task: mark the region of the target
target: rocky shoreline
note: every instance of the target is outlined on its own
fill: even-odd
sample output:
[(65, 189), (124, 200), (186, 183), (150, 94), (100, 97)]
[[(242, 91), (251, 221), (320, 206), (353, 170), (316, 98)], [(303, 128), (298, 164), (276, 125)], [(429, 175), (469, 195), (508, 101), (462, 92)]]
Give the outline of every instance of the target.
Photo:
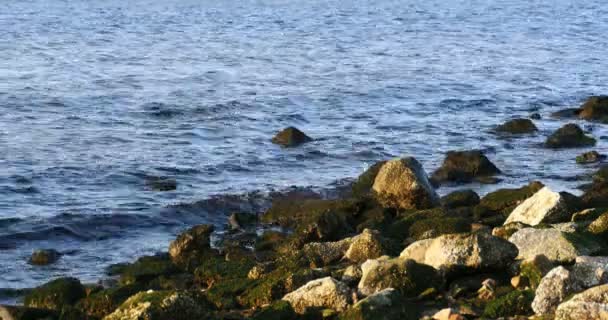
[[(494, 183), (501, 172), (481, 150), (448, 151), (442, 166), (429, 176), (414, 157), (377, 162), (354, 182), (350, 191), (341, 197), (328, 199), (308, 194), (294, 194), (277, 197), (266, 212), (237, 212), (228, 219), (230, 230), (216, 243), (211, 240), (214, 230), (212, 225), (198, 225), (185, 231), (169, 244), (167, 252), (139, 258), (135, 262), (111, 266), (105, 280), (97, 284), (84, 284), (73, 278), (56, 279), (28, 292), (21, 306), (0, 306), (0, 320), (49, 319), (53, 320), (98, 319), (110, 320), (271, 319), (428, 319), (446, 320), (467, 319), (608, 319), (608, 167), (602, 167), (580, 197), (553, 189), (534, 181), (520, 188), (496, 190), (482, 197), (472, 190), (462, 189), (440, 198), (434, 189), (446, 184), (453, 186), (473, 182)], [(574, 123), (566, 123), (545, 140), (543, 153), (553, 149), (595, 146), (597, 140)], [(551, 116), (604, 123), (608, 121), (608, 97), (591, 97), (580, 108), (561, 111)], [(538, 130), (531, 119), (512, 119), (495, 129), (496, 134), (513, 136), (533, 134)], [(272, 141), (285, 147), (296, 147), (313, 139), (295, 128), (286, 128)], [(32, 264), (48, 264), (60, 258), (56, 251), (37, 251), (32, 257)], [(604, 157), (596, 152), (589, 152), (571, 160), (581, 163), (601, 162)]]

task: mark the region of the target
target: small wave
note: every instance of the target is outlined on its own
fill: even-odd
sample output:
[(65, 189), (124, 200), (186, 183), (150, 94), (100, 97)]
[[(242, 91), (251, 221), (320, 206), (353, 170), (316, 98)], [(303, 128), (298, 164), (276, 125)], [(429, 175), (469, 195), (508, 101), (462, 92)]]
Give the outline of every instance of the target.
[(162, 118), (172, 118), (178, 116), (184, 115), (184, 111), (180, 106), (158, 102), (145, 103), (141, 108), (145, 114), (153, 117)]

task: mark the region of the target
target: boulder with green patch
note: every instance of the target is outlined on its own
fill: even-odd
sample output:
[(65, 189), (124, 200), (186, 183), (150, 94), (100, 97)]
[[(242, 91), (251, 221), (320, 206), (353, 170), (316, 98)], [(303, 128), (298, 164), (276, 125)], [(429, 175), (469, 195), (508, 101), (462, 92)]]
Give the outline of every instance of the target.
[(70, 306), (75, 304), (79, 300), (86, 296), (85, 288), (78, 279), (67, 277), (69, 278), (61, 278), (53, 280), (43, 285), (32, 290), (24, 299), (24, 305), (28, 307), (44, 309), (61, 310), (65, 305)]

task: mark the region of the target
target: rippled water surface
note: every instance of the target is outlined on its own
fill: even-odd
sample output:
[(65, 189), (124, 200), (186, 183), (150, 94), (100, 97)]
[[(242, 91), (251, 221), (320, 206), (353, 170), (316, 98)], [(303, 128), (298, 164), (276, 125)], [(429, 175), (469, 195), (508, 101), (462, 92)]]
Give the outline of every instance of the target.
[[(141, 0), (124, 1), (62, 0), (2, 0), (0, 14), (0, 288), (31, 287), (58, 275), (74, 275), (90, 282), (99, 278), (105, 266), (166, 248), (174, 234), (189, 225), (203, 222), (224, 223), (226, 214), (242, 205), (255, 206), (258, 196), (210, 198), (214, 195), (279, 190), (292, 185), (326, 187), (341, 179), (355, 176), (376, 160), (408, 154), (415, 155), (429, 172), (439, 165), (447, 149), (482, 148), (504, 172), (502, 184), (490, 186), (470, 185), (481, 194), (499, 187), (521, 185), (535, 178), (563, 190), (571, 190), (594, 168), (577, 166), (572, 158), (583, 150), (547, 151), (538, 147), (548, 133), (565, 123), (548, 117), (552, 111), (578, 105), (587, 95), (607, 93), (608, 9), (602, 1), (537, 0), (317, 1), (243, 0), (239, 1)], [(526, 116), (533, 112), (541, 113), (540, 134), (519, 139), (499, 139), (487, 131), (507, 118)], [(285, 150), (270, 143), (270, 136), (288, 124), (299, 127), (317, 140), (300, 148)], [(34, 248), (53, 247), (67, 254), (53, 267), (33, 268), (25, 261)], [(152, 192), (144, 185), (148, 176), (167, 176), (178, 180), (178, 190), (171, 192)], [(585, 124), (597, 138), (608, 132), (600, 125)], [(596, 149), (605, 150), (606, 140), (600, 140)]]

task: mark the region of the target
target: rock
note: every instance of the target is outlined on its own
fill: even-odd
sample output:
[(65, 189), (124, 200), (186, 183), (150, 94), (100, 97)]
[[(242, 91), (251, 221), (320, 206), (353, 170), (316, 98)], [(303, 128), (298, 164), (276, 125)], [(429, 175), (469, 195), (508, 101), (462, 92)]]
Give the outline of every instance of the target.
[(342, 276), (342, 281), (346, 283), (351, 284), (358, 283), (360, 280), (362, 276), (362, 272), (361, 268), (357, 265), (349, 265), (345, 270)]
[(595, 121), (599, 121), (606, 122), (608, 119), (608, 96), (593, 96), (588, 99), (581, 107), (579, 114), (578, 113), (579, 118), (587, 120)]
[(512, 277), (510, 281), (511, 284), (513, 288), (518, 289), (524, 289), (529, 286), (529, 279), (523, 276), (519, 275), (518, 276)]
[(511, 223), (506, 223), (502, 226), (493, 228), (492, 231), (492, 235), (498, 237), (505, 239), (507, 239), (513, 234), (521, 229), (528, 227), (529, 227), (529, 225), (519, 222), (513, 222)]
[(602, 214), (606, 213), (606, 209), (589, 208), (591, 209), (587, 209), (577, 212), (572, 215), (571, 221), (573, 222), (588, 221), (593, 221), (600, 217)]
[(124, 265), (121, 270), (114, 273), (120, 274), (120, 283), (123, 285), (133, 284), (138, 282), (142, 283), (146, 283), (160, 276), (168, 276), (176, 273), (179, 271), (166, 254), (160, 254), (153, 256), (145, 256), (141, 257), (133, 263)]
[(125, 301), (130, 297), (146, 288), (140, 283), (135, 284), (111, 287), (111, 288), (89, 293), (85, 298), (80, 300), (76, 305), (77, 309), (85, 313), (94, 319), (100, 319), (112, 313)]
[(593, 182), (596, 183), (601, 183), (608, 182), (608, 165), (602, 165), (598, 170), (598, 171), (593, 174)]
[(257, 217), (255, 214), (251, 214), (245, 213), (237, 212), (231, 214), (228, 219), (228, 223), (230, 227), (231, 230), (239, 230), (243, 229), (252, 224), (253, 224), (257, 221)]
[(427, 265), (419, 264), (412, 260), (399, 258), (390, 259), (385, 256), (380, 258), (366, 261), (361, 265), (362, 275), (358, 285), (358, 292), (365, 296), (368, 296), (388, 288), (393, 288), (397, 290), (407, 297), (412, 297), (416, 296), (428, 288), (437, 288), (440, 283), (440, 279), (435, 270)]
[(214, 229), (213, 225), (199, 225), (189, 229), (178, 236), (175, 240), (170, 243), (169, 252), (171, 258), (174, 263), (181, 266), (188, 267), (193, 262), (201, 258), (206, 251), (210, 249), (210, 236)]
[(172, 191), (177, 189), (177, 182), (175, 179), (164, 177), (147, 177), (145, 183), (147, 187), (151, 190), (156, 191)]
[(41, 309), (31, 308), (20, 306), (0, 306), (0, 320), (5, 320), (59, 320), (59, 314), (52, 310)]
[(481, 319), (500, 319), (507, 318), (511, 319), (511, 317), (520, 315), (527, 315), (531, 313), (530, 305), (534, 297), (534, 292), (531, 290), (526, 290), (522, 291), (516, 290), (487, 303), (485, 307)]
[(273, 270), (274, 266), (273, 263), (265, 263), (261, 264), (258, 264), (251, 268), (247, 275), (247, 278), (251, 280), (256, 280), (260, 279), (266, 274)]
[(304, 133), (298, 129), (294, 127), (289, 127), (284, 129), (275, 135), (272, 140), (273, 143), (280, 145), (284, 147), (294, 147), (313, 140), (313, 139), (308, 136)]
[(496, 269), (504, 268), (514, 260), (518, 253), (517, 249), (514, 245), (503, 239), (484, 233), (472, 233), (470, 234), (456, 234), (444, 235), (437, 238), (417, 241), (409, 246), (401, 253), (400, 257), (404, 259), (412, 259), (417, 262), (431, 266), (439, 270), (448, 275), (465, 271), (477, 271), (489, 268)]
[(569, 300), (559, 305), (555, 313), (555, 320), (599, 320), (608, 319), (608, 285), (602, 285), (587, 290), (581, 293), (575, 295)]
[(282, 300), (289, 302), (297, 313), (304, 313), (307, 308), (329, 308), (340, 312), (346, 310), (352, 300), (352, 294), (348, 286), (330, 277), (314, 280), (309, 282), (302, 287), (284, 296)]
[(337, 318), (341, 320), (415, 320), (419, 319), (418, 311), (415, 305), (405, 300), (401, 294), (396, 290), (392, 288), (388, 288), (373, 294), (358, 302)]
[(305, 244), (303, 248), (303, 253), (307, 256), (309, 260), (313, 261), (317, 267), (328, 265), (341, 259), (345, 254), (351, 245), (353, 240), (352, 238), (347, 238), (342, 240), (334, 242), (317, 242)]
[(551, 115), (552, 118), (561, 119), (573, 118), (577, 117), (580, 113), (580, 108), (566, 108), (553, 113)]
[(593, 138), (585, 135), (582, 129), (578, 125), (570, 123), (565, 125), (556, 131), (546, 140), (545, 145), (548, 148), (571, 148), (593, 146), (597, 141)]
[(355, 197), (360, 197), (370, 195), (374, 183), (377, 175), (381, 168), (387, 161), (379, 161), (367, 169), (364, 173), (359, 176), (352, 186), (352, 192)]
[(596, 163), (606, 159), (606, 156), (600, 154), (596, 151), (591, 151), (582, 154), (576, 157), (576, 162), (580, 164), (587, 164)]
[(594, 220), (588, 227), (588, 231), (593, 234), (603, 236), (608, 236), (608, 212), (604, 213)]
[(532, 133), (538, 131), (538, 129), (533, 122), (529, 119), (521, 118), (510, 120), (501, 125), (497, 126), (494, 130), (498, 133), (519, 134), (525, 134)]
[(542, 279), (548, 272), (554, 268), (554, 264), (544, 255), (538, 255), (531, 259), (523, 261), (519, 266), (519, 273), (521, 277), (526, 279), (532, 289), (536, 289), (540, 283)]
[(390, 160), (380, 168), (373, 185), (373, 190), (381, 204), (388, 207), (396, 207), (404, 209), (425, 209), (435, 207), (439, 205), (439, 198), (429, 181), (425, 171), (417, 160), (411, 157), (406, 158)]
[(587, 189), (581, 197), (582, 202), (584, 207), (593, 208), (608, 207), (608, 182), (596, 182), (591, 185), (591, 187)]
[(448, 208), (467, 207), (474, 206), (480, 203), (480, 199), (479, 195), (472, 190), (468, 189), (469, 190), (462, 190), (453, 192), (441, 198), (441, 203), (443, 207)]
[(576, 206), (576, 198), (575, 196), (565, 192), (558, 193), (551, 190), (547, 187), (544, 187), (514, 209), (507, 219), (504, 224), (519, 222), (533, 226), (543, 223), (550, 223), (565, 222), (570, 220), (572, 211)]
[(540, 113), (532, 113), (530, 116), (530, 118), (534, 120), (538, 120), (542, 119), (542, 115), (541, 117)]
[(52, 264), (59, 260), (62, 254), (53, 249), (39, 249), (34, 251), (29, 261), (33, 265), (39, 265), (39, 266)]
[(377, 230), (364, 229), (362, 233), (352, 238), (350, 245), (344, 255), (345, 258), (352, 262), (360, 263), (370, 259), (375, 259), (388, 253), (388, 247), (387, 240), (382, 237)]
[(196, 292), (178, 291), (179, 292), (165, 291), (151, 291), (141, 292), (129, 298), (115, 311), (102, 319), (107, 320), (139, 320), (143, 319), (150, 320), (163, 320), (170, 319), (174, 320), (209, 319), (209, 311), (210, 306), (207, 301)]
[(24, 299), (24, 304), (26, 307), (43, 309), (60, 310), (65, 306), (69, 306), (73, 305), (80, 299), (85, 297), (86, 293), (85, 289), (78, 279), (67, 277), (69, 278), (58, 278), (32, 290)]
[(479, 150), (472, 150), (470, 151), (449, 151), (447, 154), (441, 167), (434, 172), (431, 178), (432, 181), (439, 184), (445, 182), (450, 182), (467, 183), (479, 178), (499, 174), (502, 172)]
[(520, 188), (512, 189), (500, 189), (493, 192), (489, 193), (480, 200), (479, 208), (487, 210), (494, 213), (498, 213), (505, 216), (505, 218), (511, 213), (516, 206), (530, 197), (545, 186), (542, 183), (535, 181), (527, 185)]
[(280, 300), (275, 302), (255, 313), (252, 319), (255, 320), (286, 320), (297, 319), (299, 318), (291, 306), (290, 302)]
[(574, 278), (583, 288), (588, 288), (599, 285), (608, 283), (608, 257), (596, 256), (597, 257), (585, 256), (578, 256), (576, 259), (571, 271)]
[(536, 295), (532, 304), (532, 308), (537, 315), (543, 315), (552, 314), (560, 303), (569, 295), (583, 289), (575, 280), (570, 271), (560, 265), (549, 272), (541, 281), (536, 291)]
[(445, 308), (435, 313), (432, 317), (433, 320), (450, 320), (452, 315), (457, 314), (452, 308)]
[(551, 262), (566, 263), (574, 261), (577, 256), (584, 255), (589, 255), (598, 253), (602, 250), (602, 246), (595, 240), (584, 234), (572, 233), (567, 233), (551, 228), (544, 229), (524, 228), (513, 234), (509, 239), (510, 242), (516, 245), (519, 251), (518, 259), (530, 260), (539, 255), (545, 255)]
[(493, 300), (496, 296), (496, 290), (497, 284), (495, 280), (493, 279), (487, 279), (482, 282), (482, 284), (481, 288), (477, 291), (478, 296), (478, 299), (483, 300)]

